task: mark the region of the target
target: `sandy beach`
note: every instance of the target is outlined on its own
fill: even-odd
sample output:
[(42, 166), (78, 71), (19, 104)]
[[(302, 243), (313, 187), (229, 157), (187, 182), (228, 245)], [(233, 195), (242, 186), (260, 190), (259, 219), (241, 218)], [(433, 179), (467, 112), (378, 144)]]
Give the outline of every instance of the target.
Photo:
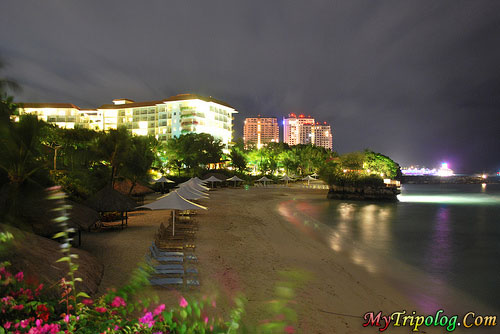
[[(273, 299), (276, 282), (282, 279), (278, 271), (300, 270), (309, 274), (309, 280), (297, 290), (296, 307), (298, 318), (298, 331), (302, 333), (371, 333), (379, 331), (375, 328), (363, 328), (361, 316), (368, 311), (380, 311), (413, 310), (417, 309), (386, 281), (370, 273), (363, 267), (354, 264), (334, 251), (322, 235), (325, 227), (306, 224), (298, 219), (293, 220), (293, 213), (284, 211), (282, 203), (304, 198), (324, 198), (327, 190), (315, 190), (299, 188), (252, 188), (248, 190), (227, 188), (210, 191), (210, 198), (199, 202), (209, 210), (199, 212), (195, 219), (200, 223), (196, 238), (196, 254), (199, 260), (198, 267), (201, 285), (198, 290), (182, 292), (186, 297), (199, 297), (217, 294), (221, 300), (229, 300), (238, 293), (242, 293), (247, 301), (245, 322), (256, 323), (267, 318), (266, 302)], [(82, 237), (82, 247), (104, 263), (104, 274), (99, 292), (105, 292), (106, 288), (121, 286), (127, 282), (132, 271), (145, 255), (161, 222), (167, 221), (170, 211), (137, 211), (130, 215), (128, 229), (86, 233)], [(161, 301), (171, 305), (176, 303), (179, 292), (156, 289)], [(391, 326), (390, 332), (411, 332), (409, 327), (396, 329)], [(430, 333), (438, 329), (421, 327), (420, 332)], [(222, 302), (217, 306), (226, 312), (229, 306)]]

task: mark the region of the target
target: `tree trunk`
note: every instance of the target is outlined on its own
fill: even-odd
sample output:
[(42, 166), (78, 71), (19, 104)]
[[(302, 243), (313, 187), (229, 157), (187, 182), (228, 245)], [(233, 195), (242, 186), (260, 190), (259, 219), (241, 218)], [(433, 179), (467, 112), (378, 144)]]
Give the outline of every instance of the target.
[(137, 183), (137, 182), (135, 179), (132, 183), (132, 184), (129, 190), (128, 195), (130, 196), (133, 190), (133, 189)]

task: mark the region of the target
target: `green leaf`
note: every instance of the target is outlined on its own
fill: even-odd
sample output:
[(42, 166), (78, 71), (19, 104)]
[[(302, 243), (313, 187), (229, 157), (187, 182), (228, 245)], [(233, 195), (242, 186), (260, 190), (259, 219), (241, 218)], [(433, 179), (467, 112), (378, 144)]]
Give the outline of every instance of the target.
[(77, 298), (80, 297), (86, 298), (90, 298), (90, 296), (84, 292), (79, 292), (76, 296)]
[(70, 262), (70, 257), (63, 257), (59, 259), (55, 262), (57, 263), (58, 262)]
[(66, 232), (63, 231), (63, 232), (56, 233), (53, 237), (55, 239), (65, 236), (66, 236)]

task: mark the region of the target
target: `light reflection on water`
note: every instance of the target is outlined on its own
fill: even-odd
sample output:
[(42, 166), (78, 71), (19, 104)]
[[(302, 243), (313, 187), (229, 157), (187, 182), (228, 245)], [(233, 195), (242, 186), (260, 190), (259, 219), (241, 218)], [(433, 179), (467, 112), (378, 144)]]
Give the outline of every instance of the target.
[[(448, 286), (460, 290), (486, 304), (500, 310), (500, 292), (498, 288), (500, 281), (500, 192), (500, 185), (489, 185), (485, 187), (481, 185), (414, 185), (404, 186), (401, 203), (383, 203), (349, 202), (336, 200), (298, 201), (286, 204), (286, 209), (279, 210), (291, 212), (295, 210), (294, 224), (304, 226), (304, 221), (319, 225), (320, 222), (328, 225), (330, 231), (327, 237), (327, 241), (332, 250), (344, 254), (354, 263), (364, 268), (371, 274), (384, 274), (388, 265), (402, 263), (418, 270), (426, 279), (426, 283), (415, 289), (408, 289), (408, 293), (423, 310), (430, 310), (452, 301), (447, 294)], [(400, 268), (393, 267), (396, 273)]]

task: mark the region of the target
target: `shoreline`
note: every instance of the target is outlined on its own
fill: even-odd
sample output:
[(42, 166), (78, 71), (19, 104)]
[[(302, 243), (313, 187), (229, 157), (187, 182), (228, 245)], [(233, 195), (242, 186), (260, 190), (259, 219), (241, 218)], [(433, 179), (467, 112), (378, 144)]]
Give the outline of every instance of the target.
[[(287, 201), (326, 199), (326, 191), (291, 187), (253, 188), (248, 190), (227, 188), (210, 191), (210, 199), (201, 200), (200, 204), (208, 206), (208, 210), (199, 212), (195, 217), (199, 224), (196, 240), (196, 254), (199, 260), (197, 265), (201, 286), (198, 290), (182, 293), (187, 297), (201, 298), (218, 294), (221, 300), (229, 300), (241, 292), (247, 300), (245, 322), (255, 324), (266, 318), (265, 303), (274, 297), (275, 283), (280, 280), (279, 271), (296, 269), (308, 272), (310, 277), (306, 284), (296, 290), (298, 330), (304, 333), (357, 333), (376, 329), (364, 329), (362, 315), (370, 311), (392, 312), (399, 310), (420, 310), (386, 278), (371, 274), (364, 268), (353, 263), (339, 252), (335, 252), (325, 240), (322, 231), (311, 224), (286, 219), (286, 214), (295, 215), (277, 204)], [(130, 216), (128, 229), (83, 234), (82, 247), (104, 263), (104, 274), (98, 293), (104, 293), (106, 288), (121, 286), (126, 283), (132, 271), (145, 255), (161, 222), (167, 220), (170, 210), (133, 212)], [(161, 301), (171, 305), (176, 304), (179, 292), (152, 288), (157, 293)], [(224, 313), (230, 308), (229, 303), (221, 302), (217, 307)], [(392, 328), (392, 332), (408, 332), (408, 328)], [(428, 327), (425, 332), (439, 332), (439, 328)]]

